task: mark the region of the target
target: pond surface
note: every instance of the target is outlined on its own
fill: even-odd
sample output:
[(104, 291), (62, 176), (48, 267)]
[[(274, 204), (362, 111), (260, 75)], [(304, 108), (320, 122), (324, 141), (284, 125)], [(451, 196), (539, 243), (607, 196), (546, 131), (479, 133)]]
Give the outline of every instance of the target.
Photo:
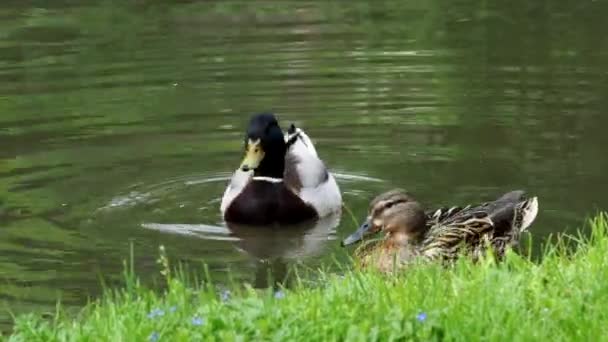
[[(100, 293), (102, 277), (108, 285), (121, 283), (124, 262), (133, 243), (136, 271), (149, 283), (159, 280), (158, 247), (163, 244), (172, 262), (185, 261), (199, 270), (206, 262), (215, 281), (225, 283), (229, 278), (265, 287), (268, 267), (279, 273), (295, 262), (312, 267), (348, 260), (339, 243), (355, 226), (349, 215), (329, 218), (314, 226), (286, 232), (227, 230), (219, 214), (219, 203), (229, 176), (241, 160), (243, 130), (252, 112), (275, 111), (284, 127), (293, 122), (306, 130), (317, 144), (317, 150), (336, 175), (346, 204), (359, 220), (364, 217), (369, 200), (378, 193), (396, 186), (408, 189), (429, 206), (467, 203), (490, 199), (509, 189), (522, 188), (539, 196), (541, 210), (532, 231), (535, 246), (551, 233), (575, 230), (590, 215), (606, 207), (608, 147), (608, 37), (604, 34), (608, 10), (603, 2), (514, 1), (499, 5), (469, 0), (457, 2), (389, 1), (329, 5), (322, 1), (291, 2), (177, 1), (63, 1), (5, 1), (0, 7), (0, 299), (15, 312), (52, 310), (58, 298), (64, 306), (78, 306)], [(8, 314), (1, 313), (2, 324), (10, 322)]]

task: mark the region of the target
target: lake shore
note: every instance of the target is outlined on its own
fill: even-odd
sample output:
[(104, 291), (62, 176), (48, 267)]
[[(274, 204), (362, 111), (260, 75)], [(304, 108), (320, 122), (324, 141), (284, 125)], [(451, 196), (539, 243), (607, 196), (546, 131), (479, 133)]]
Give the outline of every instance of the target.
[(306, 340), (444, 340), (600, 340), (607, 332), (608, 315), (605, 308), (608, 303), (608, 220), (607, 214), (599, 214), (589, 222), (591, 233), (589, 237), (563, 238), (546, 245), (540, 263), (510, 252), (505, 262), (498, 265), (489, 259), (476, 264), (463, 260), (447, 270), (437, 265), (426, 265), (413, 268), (395, 277), (388, 278), (374, 272), (349, 270), (343, 275), (320, 273), (315, 285), (301, 284), (290, 290), (273, 290), (235, 289), (218, 291), (214, 286), (189, 287), (178, 275), (169, 275), (167, 260), (161, 257), (168, 285), (166, 291), (160, 294), (139, 285), (135, 277), (127, 273), (127, 285), (124, 289), (109, 291), (99, 300), (90, 304), (76, 315), (66, 313), (59, 308), (50, 320), (34, 314), (16, 317), (13, 335), (7, 336), (9, 341), (87, 341), (94, 340), (169, 341)]

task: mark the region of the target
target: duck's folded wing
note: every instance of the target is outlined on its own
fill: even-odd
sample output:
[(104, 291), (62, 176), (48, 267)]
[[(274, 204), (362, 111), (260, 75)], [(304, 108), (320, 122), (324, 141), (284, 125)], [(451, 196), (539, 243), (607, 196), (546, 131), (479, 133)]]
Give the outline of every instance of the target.
[(305, 132), (296, 127), (293, 133), (287, 134), (286, 139), (289, 147), (286, 155), (284, 180), (287, 186), (297, 192), (304, 188), (315, 188), (327, 182), (330, 175), (323, 161), (319, 159), (315, 148), (310, 139)]
[(425, 213), (428, 227), (431, 227), (443, 221), (453, 217), (461, 213), (470, 209), (472, 207), (469, 205), (465, 207), (458, 206), (446, 207), (442, 207), (434, 210), (426, 211)]
[(475, 247), (480, 243), (489, 238), (494, 229), (494, 223), (491, 218), (486, 212), (480, 211), (469, 211), (454, 216), (436, 224), (431, 228), (422, 244), (421, 254), (426, 257), (432, 259), (452, 259), (458, 256), (463, 246), (469, 248)]
[(294, 146), (297, 151), (298, 149), (298, 154), (306, 152), (308, 154), (310, 154), (318, 158), (318, 155), (315, 147), (308, 135), (301, 129), (296, 127), (291, 123), (290, 127), (285, 135), (285, 140), (289, 150), (294, 150)]
[(286, 136), (288, 150), (286, 155), (284, 179), (285, 185), (305, 202), (313, 206), (320, 217), (339, 211), (342, 203), (341, 195), (337, 183), (323, 162), (318, 156), (315, 148), (310, 139), (301, 129), (292, 127)]

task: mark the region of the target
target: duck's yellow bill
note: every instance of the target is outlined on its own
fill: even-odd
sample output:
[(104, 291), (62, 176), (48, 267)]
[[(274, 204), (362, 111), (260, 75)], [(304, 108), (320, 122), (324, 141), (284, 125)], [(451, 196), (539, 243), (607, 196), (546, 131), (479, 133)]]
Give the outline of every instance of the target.
[(255, 140), (249, 139), (246, 146), (245, 151), (245, 156), (243, 161), (241, 164), (241, 170), (246, 171), (253, 170), (257, 168), (262, 160), (264, 156), (264, 152), (261, 146), (260, 139)]

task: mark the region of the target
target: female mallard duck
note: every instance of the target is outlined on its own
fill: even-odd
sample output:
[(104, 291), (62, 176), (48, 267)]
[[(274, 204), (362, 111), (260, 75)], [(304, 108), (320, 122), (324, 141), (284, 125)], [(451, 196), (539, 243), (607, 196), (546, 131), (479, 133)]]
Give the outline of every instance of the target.
[(538, 212), (538, 201), (536, 197), (526, 198), (523, 191), (510, 191), (496, 200), (475, 206), (444, 208), (425, 213), (421, 206), (413, 197), (403, 190), (393, 190), (377, 196), (371, 203), (368, 217), (358, 230), (343, 241), (343, 245), (349, 245), (357, 242), (366, 236), (382, 231), (386, 232), (385, 239), (364, 246), (357, 254), (363, 267), (373, 262), (383, 271), (390, 271), (416, 258), (424, 260), (439, 260), (450, 261), (455, 259), (463, 252), (476, 259), (491, 247), (498, 257), (502, 257), (508, 247), (514, 246), (519, 240), (520, 234), (532, 224)]
[(340, 211), (342, 201), (340, 191), (335, 180), (318, 156), (315, 148), (310, 139), (302, 130), (291, 125), (289, 131), (284, 135), (274, 115), (265, 113), (252, 116), (245, 137), (245, 157), (240, 167), (235, 172), (224, 194), (221, 205), (221, 211), (225, 221), (252, 225), (293, 224), (318, 218)]

